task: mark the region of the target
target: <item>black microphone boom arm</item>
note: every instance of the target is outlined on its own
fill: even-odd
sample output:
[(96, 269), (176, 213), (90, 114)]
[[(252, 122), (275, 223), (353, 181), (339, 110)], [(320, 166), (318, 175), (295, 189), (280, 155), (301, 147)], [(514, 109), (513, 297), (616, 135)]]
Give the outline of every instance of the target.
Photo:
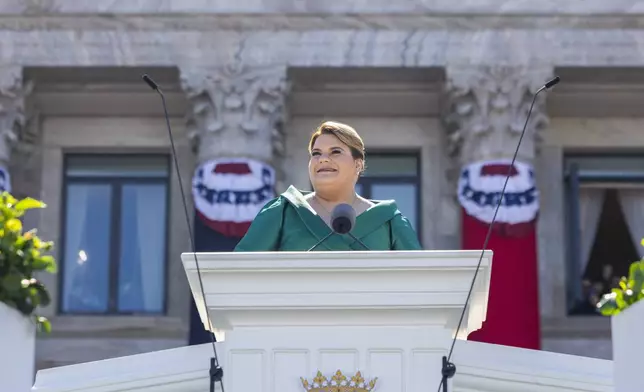
[(308, 252), (312, 251), (325, 241), (336, 232), (332, 231), (331, 232), (321, 239), (314, 245), (309, 249), (306, 251)]
[(358, 242), (365, 250), (369, 251), (372, 249), (370, 249), (358, 238), (350, 232), (346, 233), (355, 241), (353, 242)]
[[(173, 160), (179, 184), (183, 204), (184, 212), (194, 257), (201, 290), (201, 294), (206, 302), (205, 293), (201, 276), (192, 227), (190, 221), (184, 189), (177, 157), (175, 145), (164, 95), (162, 91), (156, 83), (145, 73), (142, 78), (153, 90), (157, 91), (161, 98), (166, 122), (169, 139), (171, 146)], [(215, 392), (215, 383), (219, 381), (222, 392), (224, 392), (223, 375), (223, 371), (219, 364), (213, 333), (210, 333), (214, 357), (211, 359), (209, 375), (210, 388), (210, 392)], [(207, 318), (212, 331), (211, 319), (208, 313)], [(209, 313), (207, 303), (204, 310)]]

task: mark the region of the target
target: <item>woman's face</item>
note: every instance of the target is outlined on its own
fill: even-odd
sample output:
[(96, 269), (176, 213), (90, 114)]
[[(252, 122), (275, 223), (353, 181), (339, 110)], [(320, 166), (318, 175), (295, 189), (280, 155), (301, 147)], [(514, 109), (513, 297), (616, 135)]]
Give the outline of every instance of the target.
[(313, 146), (309, 163), (309, 174), (311, 182), (315, 188), (319, 186), (325, 187), (330, 185), (340, 187), (354, 187), (358, 177), (359, 167), (360, 162), (353, 158), (350, 148), (333, 135), (327, 134), (323, 134), (318, 137)]

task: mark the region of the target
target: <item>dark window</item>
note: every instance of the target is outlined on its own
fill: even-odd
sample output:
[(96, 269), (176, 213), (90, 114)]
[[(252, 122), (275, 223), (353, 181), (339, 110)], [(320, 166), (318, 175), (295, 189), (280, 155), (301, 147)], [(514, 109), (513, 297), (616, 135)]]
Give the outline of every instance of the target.
[(595, 305), (602, 295), (609, 292), (614, 287), (621, 276), (627, 275), (629, 265), (644, 255), (640, 241), (644, 234), (644, 158), (640, 155), (570, 155), (565, 158), (567, 249), (567, 301), (569, 314), (596, 314)]
[(166, 155), (67, 155), (65, 159), (64, 176), (63, 229), (60, 302), (60, 313), (91, 314), (159, 314), (165, 312), (165, 302), (169, 183), (169, 161)]
[(366, 199), (385, 200), (394, 199), (403, 215), (407, 217), (418, 234), (422, 239), (421, 228), (420, 185), (420, 161), (417, 154), (392, 153), (388, 154), (368, 154), (366, 162), (368, 166), (356, 185), (356, 192)]

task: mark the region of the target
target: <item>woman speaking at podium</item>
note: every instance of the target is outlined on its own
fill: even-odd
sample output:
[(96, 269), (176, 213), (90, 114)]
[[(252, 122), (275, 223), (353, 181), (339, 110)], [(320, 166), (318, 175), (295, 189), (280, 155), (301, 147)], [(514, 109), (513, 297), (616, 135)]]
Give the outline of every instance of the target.
[[(352, 127), (338, 122), (323, 122), (311, 136), (308, 147), (310, 158), (308, 168), (313, 192), (302, 192), (291, 186), (283, 193), (266, 204), (253, 221), (246, 234), (235, 248), (235, 252), (266, 251), (301, 251), (314, 250), (318, 251), (385, 250), (421, 250), (420, 244), (416, 233), (409, 221), (398, 209), (395, 200), (377, 201), (365, 199), (356, 194), (355, 187), (359, 177), (365, 168), (365, 148), (362, 139)], [(355, 213), (355, 220), (348, 234), (333, 233), (332, 212), (338, 204), (350, 205)]]

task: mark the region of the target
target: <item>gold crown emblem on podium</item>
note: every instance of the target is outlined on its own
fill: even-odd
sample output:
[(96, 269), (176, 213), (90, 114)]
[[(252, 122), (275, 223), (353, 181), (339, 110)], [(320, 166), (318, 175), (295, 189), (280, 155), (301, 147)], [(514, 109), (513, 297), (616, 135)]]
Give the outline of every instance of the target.
[(310, 384), (308, 380), (301, 378), (305, 390), (309, 392), (369, 392), (373, 390), (376, 384), (377, 378), (367, 382), (362, 376), (360, 371), (359, 371), (349, 379), (338, 370), (333, 377), (329, 381), (319, 370), (316, 376)]

